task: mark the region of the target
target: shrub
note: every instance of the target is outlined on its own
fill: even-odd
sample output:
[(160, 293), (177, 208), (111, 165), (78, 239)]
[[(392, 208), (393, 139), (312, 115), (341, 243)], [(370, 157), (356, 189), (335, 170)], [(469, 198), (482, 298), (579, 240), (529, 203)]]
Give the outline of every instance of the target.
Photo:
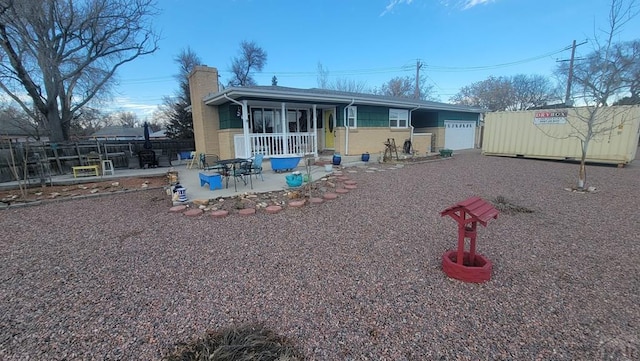
[(502, 212), (507, 214), (524, 213), (533, 213), (534, 211), (528, 208), (514, 204), (512, 203), (503, 196), (499, 195), (492, 202), (495, 208)]
[(284, 336), (280, 336), (260, 325), (245, 325), (226, 329), (219, 331), (209, 331), (202, 337), (188, 343), (178, 343), (172, 353), (163, 358), (167, 361), (251, 361), (257, 360), (272, 361), (291, 361), (304, 360), (302, 354)]

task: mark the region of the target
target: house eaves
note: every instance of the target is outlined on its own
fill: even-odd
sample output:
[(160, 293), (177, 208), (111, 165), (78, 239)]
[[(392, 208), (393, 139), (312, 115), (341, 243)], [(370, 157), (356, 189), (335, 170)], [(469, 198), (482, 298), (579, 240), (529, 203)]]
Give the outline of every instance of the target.
[(208, 95), (203, 100), (206, 105), (219, 105), (228, 101), (227, 97), (236, 100), (241, 100), (244, 98), (259, 98), (263, 99), (284, 101), (288, 100), (310, 102), (327, 103), (350, 104), (353, 100), (355, 105), (373, 105), (413, 109), (415, 108), (429, 110), (443, 110), (476, 113), (484, 113), (482, 109), (444, 103), (402, 98), (382, 96), (369, 94), (342, 92), (322, 89), (303, 89), (274, 86), (257, 86), (253, 87), (240, 87), (228, 88), (221, 92)]

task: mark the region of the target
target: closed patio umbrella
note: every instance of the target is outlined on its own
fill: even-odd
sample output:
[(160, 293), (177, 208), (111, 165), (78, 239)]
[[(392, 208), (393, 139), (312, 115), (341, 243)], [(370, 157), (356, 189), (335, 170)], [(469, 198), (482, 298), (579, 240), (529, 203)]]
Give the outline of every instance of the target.
[(145, 141), (143, 146), (145, 150), (146, 149), (151, 149), (152, 147), (150, 140), (150, 137), (149, 126), (148, 122), (144, 122), (144, 137)]

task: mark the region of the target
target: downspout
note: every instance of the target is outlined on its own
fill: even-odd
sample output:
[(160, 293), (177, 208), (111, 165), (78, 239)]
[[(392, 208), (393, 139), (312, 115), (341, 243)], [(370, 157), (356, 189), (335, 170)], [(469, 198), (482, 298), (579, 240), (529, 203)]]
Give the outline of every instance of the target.
[(344, 108), (344, 115), (343, 120), (345, 127), (345, 152), (345, 156), (349, 154), (349, 125), (347, 115), (347, 109), (355, 103), (355, 99), (351, 99), (353, 100)]
[(314, 142), (312, 152), (313, 150), (314, 157), (317, 157), (318, 153), (318, 144), (317, 123), (317, 105), (313, 104), (312, 108), (313, 114), (312, 122), (313, 122), (312, 126), (313, 130), (313, 134)]
[[(246, 157), (251, 157), (251, 147), (249, 135), (248, 118), (248, 111), (247, 100), (243, 100), (242, 103), (235, 100), (231, 98), (226, 94), (223, 96), (228, 100), (242, 107), (243, 132), (245, 152)], [(235, 148), (235, 143), (234, 146)]]
[(410, 110), (409, 113), (409, 126), (411, 130), (410, 131), (410, 136), (411, 148), (413, 148), (414, 140), (413, 142), (414, 132), (414, 127), (412, 124), (412, 112), (422, 107), (418, 105), (416, 108)]
[(478, 117), (477, 126), (476, 128), (477, 132), (475, 135), (475, 139), (476, 139), (475, 143), (475, 147), (479, 149), (480, 149), (482, 148), (483, 138), (484, 131), (483, 133), (484, 123), (484, 114), (479, 112)]
[(288, 137), (288, 129), (289, 129), (286, 110), (286, 105), (283, 101), (281, 104), (281, 119), (280, 119), (282, 127), (282, 138), (283, 136), (281, 154), (289, 154)]

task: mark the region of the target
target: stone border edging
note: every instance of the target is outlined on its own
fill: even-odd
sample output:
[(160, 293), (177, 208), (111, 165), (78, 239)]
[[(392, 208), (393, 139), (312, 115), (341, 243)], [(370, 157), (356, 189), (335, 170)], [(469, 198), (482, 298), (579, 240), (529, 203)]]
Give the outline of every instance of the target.
[(97, 193), (68, 197), (54, 198), (43, 201), (44, 200), (38, 200), (31, 202), (24, 203), (10, 204), (6, 206), (0, 206), (0, 210), (8, 210), (12, 208), (17, 208), (33, 206), (75, 200), (79, 200), (93, 198), (136, 192), (153, 190), (164, 189), (167, 187), (165, 186), (159, 187), (149, 187), (138, 189), (132, 189), (120, 190), (112, 192), (106, 193)]

